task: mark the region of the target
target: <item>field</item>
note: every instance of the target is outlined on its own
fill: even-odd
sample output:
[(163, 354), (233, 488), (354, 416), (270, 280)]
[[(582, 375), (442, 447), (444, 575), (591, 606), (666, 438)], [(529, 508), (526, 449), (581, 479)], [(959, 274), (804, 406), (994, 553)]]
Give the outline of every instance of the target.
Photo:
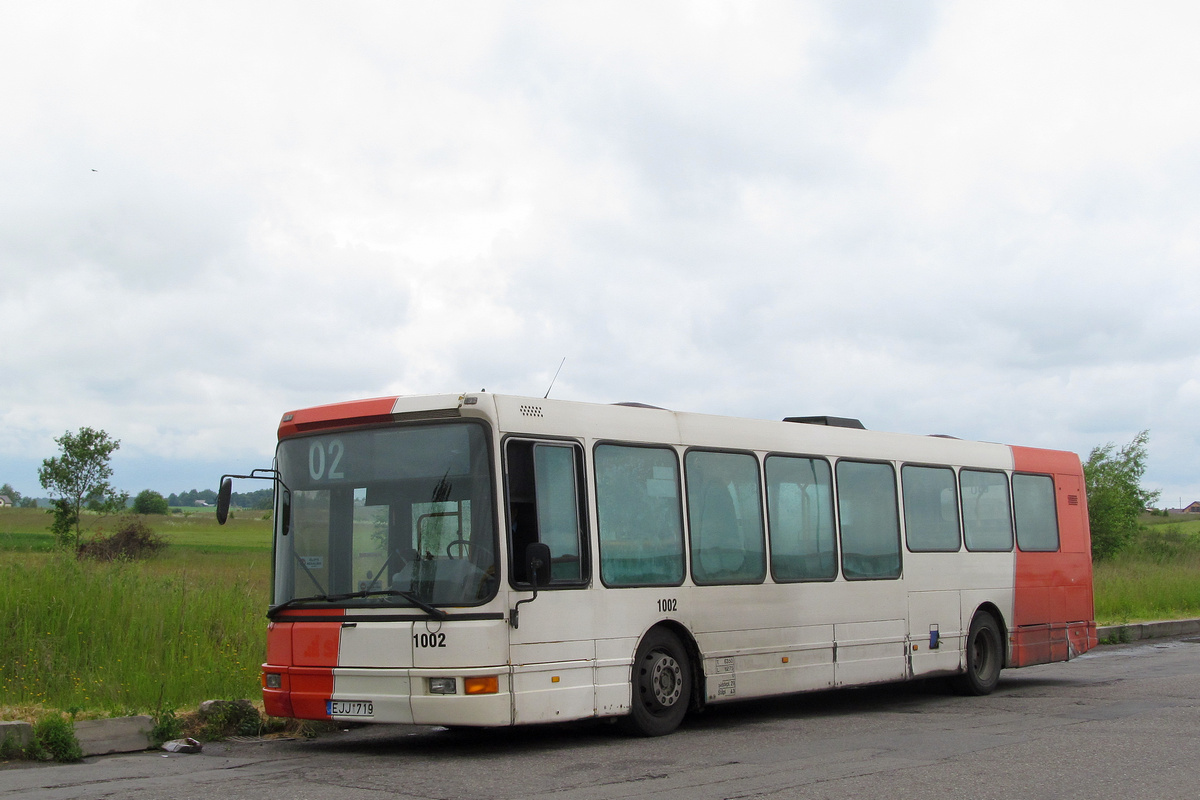
[[(37, 509), (0, 509), (0, 718), (33, 718), (47, 709), (67, 710), (89, 716), (195, 708), (204, 699), (259, 698), (258, 668), (265, 654), (266, 621), (264, 615), (269, 598), (271, 525), (262, 512), (236, 511), (227, 525), (218, 526), (210, 509), (145, 519), (170, 545), (163, 553), (145, 562), (105, 563), (83, 562), (56, 548), (46, 529), (50, 515)], [(1114, 560), (1095, 564), (1096, 617), (1100, 624), (1200, 616), (1200, 518), (1147, 518), (1150, 528)], [(88, 516), (86, 537), (112, 527), (114, 520)]]
[[(167, 539), (173, 549), (184, 549), (207, 553), (270, 550), (271, 524), (264, 511), (233, 510), (225, 526), (217, 525), (213, 509), (198, 508), (165, 516), (149, 516), (144, 518), (158, 533)], [(45, 509), (0, 508), (0, 551), (22, 550), (49, 551), (54, 549), (54, 541), (47, 531), (51, 516)], [(82, 521), (83, 539), (112, 527), (114, 518), (85, 513)]]
[[(49, 517), (44, 510), (6, 509), (0, 512), (0, 704), (0, 718), (33, 717), (44, 708), (111, 714), (192, 708), (205, 699), (258, 698), (258, 670), (265, 654), (265, 609), (269, 599), (270, 523), (261, 512), (237, 512), (226, 526), (218, 526), (211, 512), (144, 518), (170, 545), (158, 557), (142, 562), (97, 563), (79, 560), (55, 547), (46, 529)], [(87, 517), (88, 534), (112, 527), (113, 520)]]
[(1095, 614), (1099, 625), (1191, 617), (1200, 617), (1200, 515), (1184, 515), (1165, 518), (1148, 516), (1141, 521), (1148, 527), (1131, 546), (1112, 559), (1094, 564)]

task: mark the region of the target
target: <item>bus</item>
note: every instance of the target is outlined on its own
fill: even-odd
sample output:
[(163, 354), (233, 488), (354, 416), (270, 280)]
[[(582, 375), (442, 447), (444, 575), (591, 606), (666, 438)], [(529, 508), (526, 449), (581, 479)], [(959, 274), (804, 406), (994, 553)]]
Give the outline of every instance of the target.
[(608, 405), (480, 393), (373, 398), (291, 411), (282, 416), (273, 468), (222, 477), (217, 517), (227, 515), (232, 478), (267, 478), (275, 483), (273, 587), (262, 681), (265, 710), (277, 717), (455, 726), (501, 726), (613, 717), (643, 736), (668, 735), (690, 712), (718, 702), (941, 676), (966, 694), (987, 694), (996, 686), (1001, 669), (1068, 660), (1096, 646), (1088, 516), (1080, 460), (1069, 452), (866, 430), (856, 419), (801, 416), (771, 421), (682, 413), (634, 403)]

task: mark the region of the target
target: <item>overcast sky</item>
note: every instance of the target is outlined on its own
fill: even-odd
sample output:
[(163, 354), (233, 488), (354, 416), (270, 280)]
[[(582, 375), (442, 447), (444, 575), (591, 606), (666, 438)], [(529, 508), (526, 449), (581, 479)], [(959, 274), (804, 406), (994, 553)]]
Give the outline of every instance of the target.
[(64, 431), (92, 425), (121, 440), (113, 483), (129, 492), (216, 488), (220, 473), (269, 465), (280, 414), (298, 407), (360, 397), (481, 390), (541, 396), (565, 356), (553, 397), (600, 402), (637, 401), (683, 410), (766, 418), (813, 413), (860, 417), (869, 428), (1087, 451), (1150, 429), (1148, 484), (1172, 507), (1200, 497), (1200, 3), (882, 2), (818, 3), (5, 3), (0, 18), (0, 482), (41, 497), (36, 471)]

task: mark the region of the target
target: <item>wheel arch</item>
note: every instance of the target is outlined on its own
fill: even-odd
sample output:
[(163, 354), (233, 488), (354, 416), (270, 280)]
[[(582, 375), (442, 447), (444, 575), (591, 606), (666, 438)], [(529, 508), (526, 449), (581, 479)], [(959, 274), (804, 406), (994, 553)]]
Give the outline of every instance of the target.
[(986, 613), (994, 619), (999, 628), (1002, 645), (1001, 652), (1003, 657), (1002, 668), (1008, 668), (1011, 661), (1011, 644), (1008, 625), (1004, 615), (996, 605), (990, 601), (985, 601), (976, 608), (970, 618), (966, 623), (966, 629), (970, 629), (971, 622), (982, 613)]

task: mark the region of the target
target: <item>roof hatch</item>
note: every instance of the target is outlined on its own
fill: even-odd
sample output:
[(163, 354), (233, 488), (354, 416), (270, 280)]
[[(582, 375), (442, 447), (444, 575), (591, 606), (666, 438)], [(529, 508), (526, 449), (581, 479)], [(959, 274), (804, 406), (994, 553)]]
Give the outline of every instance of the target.
[(858, 419), (832, 416), (798, 416), (784, 418), (785, 422), (808, 424), (857, 429), (865, 430), (865, 426)]

